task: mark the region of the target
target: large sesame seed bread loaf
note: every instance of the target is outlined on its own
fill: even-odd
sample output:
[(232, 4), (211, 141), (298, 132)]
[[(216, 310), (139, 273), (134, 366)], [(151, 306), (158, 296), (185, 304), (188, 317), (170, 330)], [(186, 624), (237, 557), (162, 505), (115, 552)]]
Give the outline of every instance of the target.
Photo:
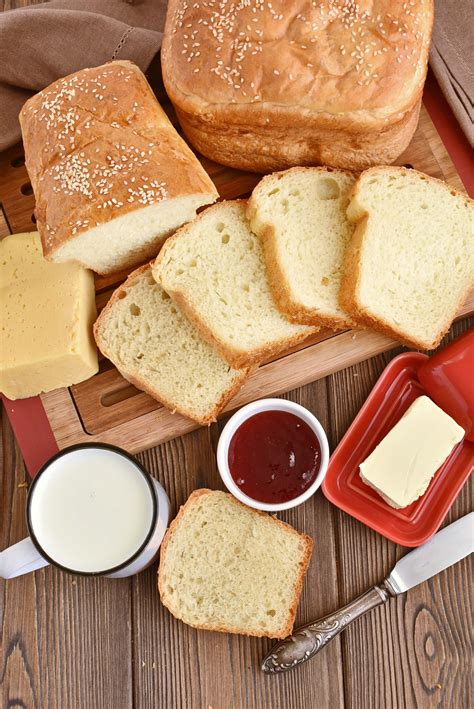
[(231, 397), (241, 386), (249, 373), (248, 369), (234, 370), (206, 343), (152, 277), (150, 265), (145, 265), (133, 272), (122, 286), (116, 290), (95, 324), (94, 333), (97, 344), (102, 353), (113, 362), (122, 375), (133, 384), (160, 401), (169, 409), (180, 413), (204, 425), (214, 421), (217, 415)]
[(158, 582), (161, 600), (174, 616), (194, 627), (217, 631), (249, 635), (282, 638), (291, 633), (305, 575), (311, 556), (313, 544), (312, 539), (273, 517), (245, 506), (227, 493), (203, 489), (193, 492), (172, 523), (162, 543)]
[(349, 201), (349, 192), (356, 178), (350, 173), (324, 168), (293, 168), (287, 171), (273, 174), (262, 179), (253, 192), (247, 206), (247, 213), (252, 229), (262, 240), (270, 286), (280, 309), (295, 322), (324, 325), (335, 328), (344, 328), (352, 325), (353, 321), (339, 304), (339, 291), (345, 249), (355, 228), (347, 219), (346, 211)]
[(180, 229), (164, 246), (153, 265), (153, 275), (205, 337), (233, 367), (240, 367), (255, 364), (300, 342), (316, 331), (316, 328), (291, 323), (277, 308), (269, 288), (261, 242), (251, 231), (245, 213), (245, 201), (225, 201), (208, 208), (193, 221)]
[(157, 101), (141, 71), (129, 61), (117, 61), (99, 67), (83, 70), (57, 81), (27, 101), (20, 114), (27, 168), (35, 194), (37, 227), (42, 239), (44, 255), (52, 261), (76, 261), (97, 272), (103, 274), (131, 267), (156, 255), (164, 239), (178, 227), (193, 218), (198, 207), (214, 202), (219, 194), (195, 156), (175, 130)]
[(464, 194), (458, 193), (445, 183), (413, 170), (394, 167), (381, 167), (368, 170), (362, 174), (355, 186), (347, 212), (349, 219), (356, 224), (355, 233), (347, 249), (340, 295), (342, 306), (361, 324), (380, 330), (411, 346), (422, 349), (434, 349), (439, 343), (474, 284), (474, 202)]
[(427, 65), (433, 18), (433, 0), (376, 0), (372, 2), (348, 0), (261, 0), (250, 2), (204, 0), (198, 3), (170, 0), (162, 49), (163, 74), (165, 85), (187, 137), (201, 153), (223, 164), (259, 172), (270, 172), (294, 166), (324, 164), (351, 170), (361, 170), (372, 165), (392, 163), (407, 146), (416, 128)]

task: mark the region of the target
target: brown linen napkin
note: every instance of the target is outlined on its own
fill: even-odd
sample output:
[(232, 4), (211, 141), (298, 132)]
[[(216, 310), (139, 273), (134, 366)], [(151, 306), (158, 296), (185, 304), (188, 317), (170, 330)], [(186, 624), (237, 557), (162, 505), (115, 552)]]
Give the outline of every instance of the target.
[(18, 115), (21, 107), (29, 97), (55, 80), (85, 67), (99, 65), (113, 59), (130, 59), (145, 71), (161, 46), (162, 34), (166, 13), (167, 0), (141, 0), (134, 5), (121, 0), (54, 0), (48, 2), (0, 13), (0, 152), (21, 139)]
[(474, 129), (473, 125), (474, 117), (474, 76), (473, 72), (474, 48), (474, 21), (472, 0), (436, 0), (435, 7), (435, 21), (430, 58), (430, 65), (443, 92), (472, 147), (474, 144)]

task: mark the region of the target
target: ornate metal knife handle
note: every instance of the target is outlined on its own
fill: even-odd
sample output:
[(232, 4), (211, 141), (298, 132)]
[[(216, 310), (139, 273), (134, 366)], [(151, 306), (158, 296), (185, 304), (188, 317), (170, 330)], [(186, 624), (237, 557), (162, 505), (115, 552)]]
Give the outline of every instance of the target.
[(386, 579), (380, 586), (375, 586), (347, 605), (334, 613), (299, 628), (292, 635), (275, 645), (263, 660), (261, 667), (265, 673), (274, 674), (284, 672), (302, 664), (311, 658), (324, 647), (353, 621), (374, 608), (386, 602), (390, 596), (397, 595)]

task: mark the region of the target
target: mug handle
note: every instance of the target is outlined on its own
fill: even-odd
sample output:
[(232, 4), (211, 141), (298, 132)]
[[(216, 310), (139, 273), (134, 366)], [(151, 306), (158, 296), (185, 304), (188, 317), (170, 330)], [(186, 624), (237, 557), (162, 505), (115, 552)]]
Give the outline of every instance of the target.
[(0, 578), (9, 579), (31, 572), (49, 565), (48, 561), (42, 557), (29, 537), (13, 545), (0, 553)]

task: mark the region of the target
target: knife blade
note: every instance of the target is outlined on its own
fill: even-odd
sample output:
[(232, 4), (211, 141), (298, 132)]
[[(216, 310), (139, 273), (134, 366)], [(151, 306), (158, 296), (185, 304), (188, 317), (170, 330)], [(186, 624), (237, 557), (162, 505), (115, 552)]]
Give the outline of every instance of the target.
[(394, 567), (387, 580), (396, 595), (404, 592), (423, 582), (459, 561), (474, 551), (474, 512), (471, 512), (437, 533), (425, 544), (415, 549), (400, 559)]
[(434, 535), (431, 540), (409, 553), (399, 560), (388, 577), (379, 585), (374, 586), (361, 596), (334, 613), (297, 629), (291, 636), (281, 641), (271, 649), (262, 662), (261, 668), (266, 673), (275, 674), (287, 671), (309, 660), (353, 621), (374, 608), (388, 601), (389, 598), (404, 592), (423, 582), (464, 558), (474, 551), (474, 511)]

